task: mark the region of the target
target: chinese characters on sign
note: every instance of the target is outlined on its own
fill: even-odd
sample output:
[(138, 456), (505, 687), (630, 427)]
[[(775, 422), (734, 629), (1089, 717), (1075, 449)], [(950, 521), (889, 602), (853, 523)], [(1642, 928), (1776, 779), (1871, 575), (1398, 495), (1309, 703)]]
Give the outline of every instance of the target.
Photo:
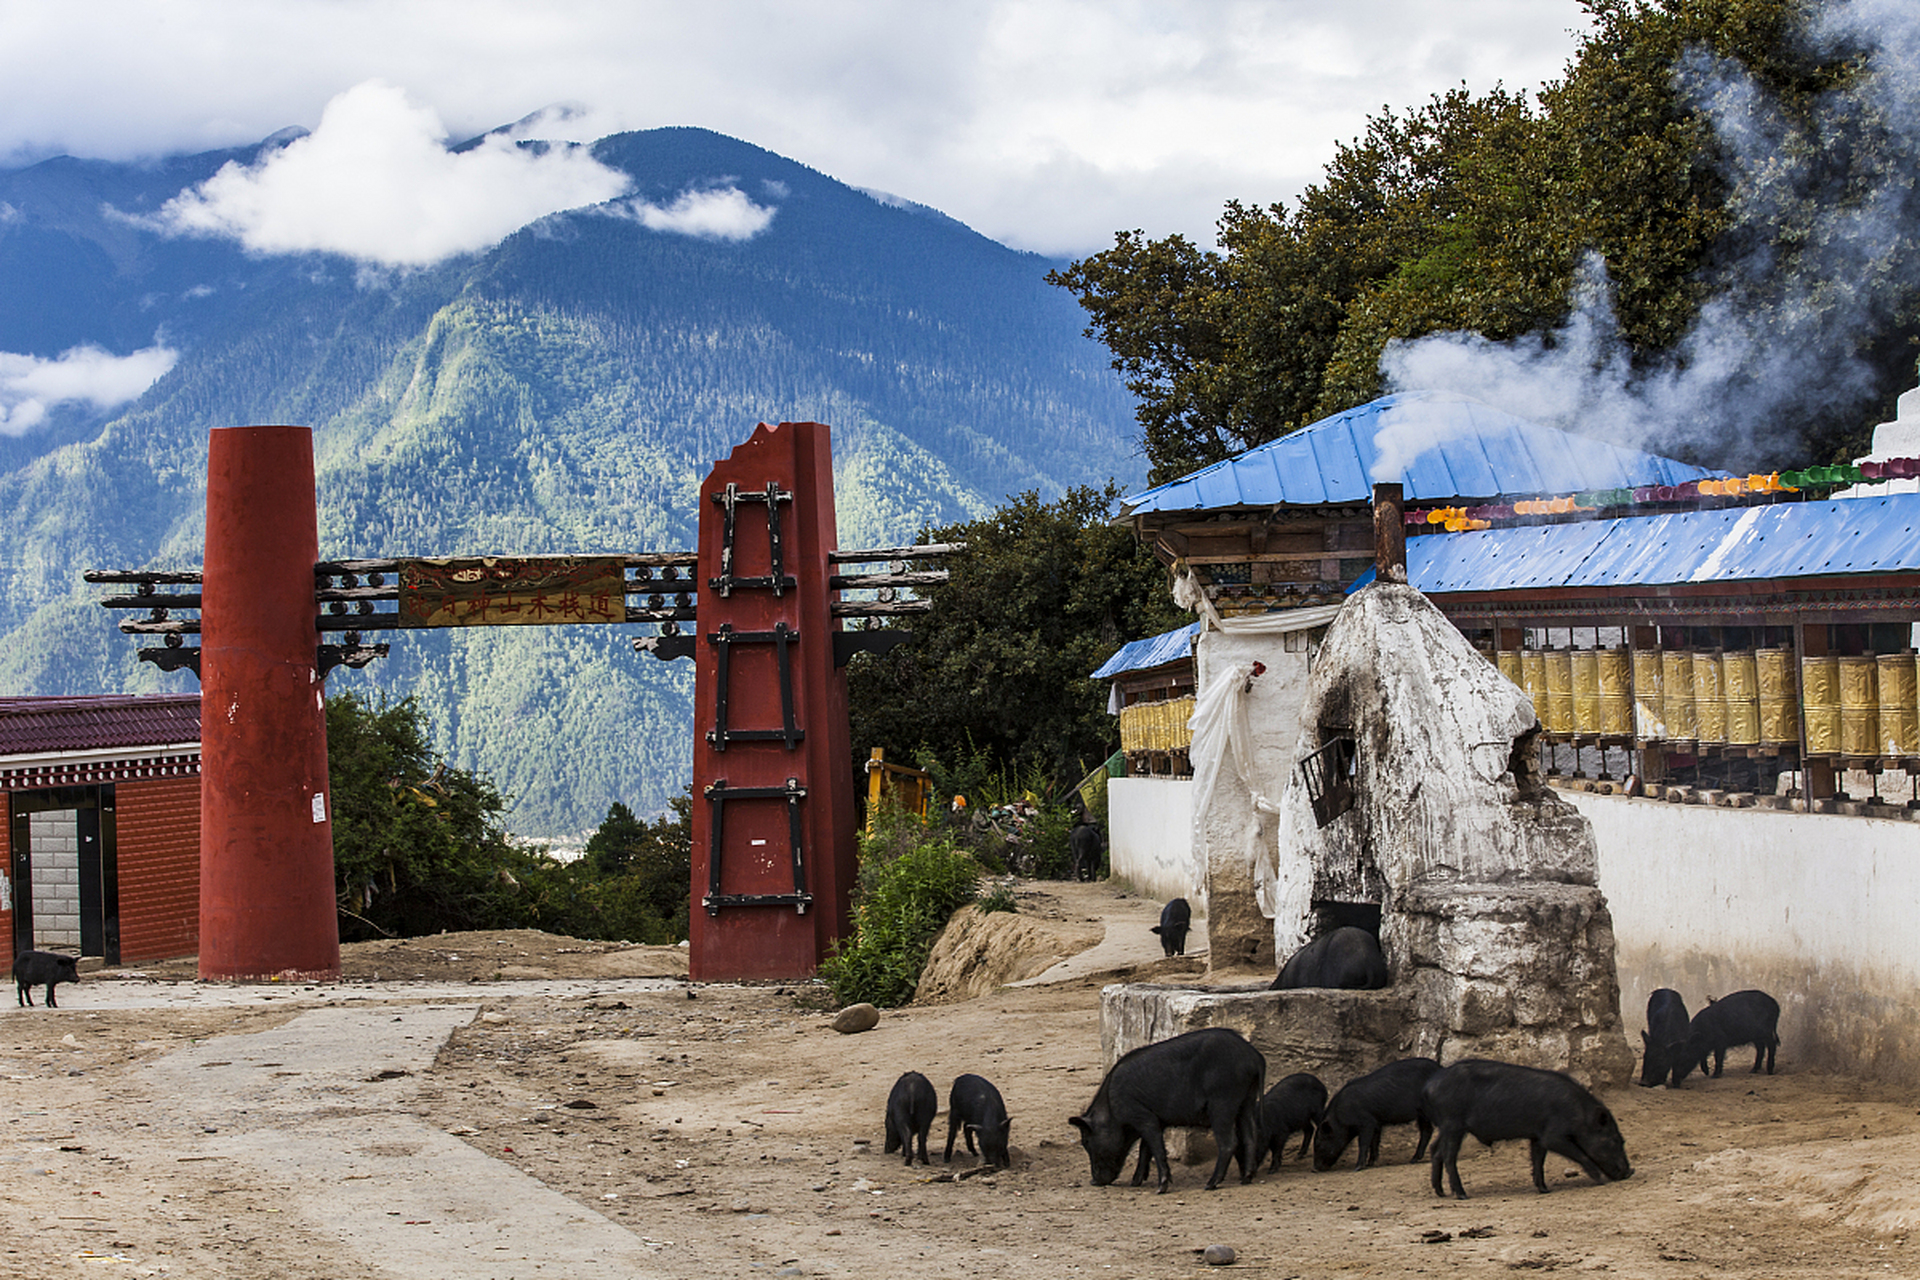
[(402, 626), (427, 628), (490, 625), (625, 622), (625, 568), (622, 558), (490, 558), (409, 559), (399, 564), (400, 614)]

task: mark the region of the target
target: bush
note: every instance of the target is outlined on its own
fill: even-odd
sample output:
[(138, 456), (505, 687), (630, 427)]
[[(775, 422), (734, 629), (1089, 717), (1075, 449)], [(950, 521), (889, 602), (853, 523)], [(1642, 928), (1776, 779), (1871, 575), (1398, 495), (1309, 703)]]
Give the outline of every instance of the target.
[(889, 812), (877, 818), (874, 834), (862, 838), (852, 934), (821, 967), (820, 974), (841, 1005), (866, 1001), (880, 1007), (897, 1007), (911, 1001), (935, 937), (956, 909), (973, 900), (982, 868), (969, 853), (955, 844), (951, 833), (931, 831), (916, 819)]
[(1018, 913), (1018, 906), (1011, 885), (1003, 883), (995, 886), (991, 891), (979, 897), (975, 904), (978, 911), (983, 914), (1001, 912)]

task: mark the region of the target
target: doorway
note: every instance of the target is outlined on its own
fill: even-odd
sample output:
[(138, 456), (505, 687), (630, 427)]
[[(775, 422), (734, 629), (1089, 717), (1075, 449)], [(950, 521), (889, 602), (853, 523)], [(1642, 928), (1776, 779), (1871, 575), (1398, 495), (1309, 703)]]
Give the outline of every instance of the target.
[(109, 784), (12, 793), (9, 797), (12, 823), (13, 952), (37, 949), (99, 957), (111, 965), (119, 962), (119, 922), (114, 787)]

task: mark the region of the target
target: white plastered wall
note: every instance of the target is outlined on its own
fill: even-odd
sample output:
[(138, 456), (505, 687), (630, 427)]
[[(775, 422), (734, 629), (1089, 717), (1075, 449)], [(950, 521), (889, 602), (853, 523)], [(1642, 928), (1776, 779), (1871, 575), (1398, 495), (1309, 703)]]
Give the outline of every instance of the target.
[[(1867, 818), (1701, 807), (1565, 791), (1562, 795), (1592, 821), (1599, 849), (1600, 883), (1613, 913), (1623, 1016), (1636, 1049), (1648, 996), (1661, 986), (1677, 990), (1694, 1013), (1711, 997), (1747, 988), (1763, 989), (1781, 1002), (1782, 1064), (1816, 1066), (1920, 1086), (1920, 945), (1915, 944), (1915, 922), (1920, 919), (1920, 824)], [(1753, 1060), (1738, 1049), (1729, 1055), (1728, 1069), (1745, 1071)]]
[(1186, 896), (1197, 914), (1205, 912), (1204, 884), (1197, 873), (1192, 844), (1192, 780), (1188, 778), (1134, 777), (1109, 780), (1107, 788), (1110, 867), (1114, 875), (1124, 877), (1141, 894), (1163, 901)]

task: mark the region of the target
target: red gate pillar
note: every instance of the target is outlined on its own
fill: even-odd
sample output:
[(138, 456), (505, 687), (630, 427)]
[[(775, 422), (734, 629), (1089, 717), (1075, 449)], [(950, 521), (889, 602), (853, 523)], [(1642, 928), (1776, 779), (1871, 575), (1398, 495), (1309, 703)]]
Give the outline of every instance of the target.
[(701, 580), (696, 637), (693, 852), (689, 972), (696, 981), (798, 977), (811, 975), (833, 941), (847, 934), (856, 864), (853, 781), (845, 671), (835, 663), (829, 555), (836, 545), (829, 428), (806, 422), (761, 426), (714, 469), (701, 488), (698, 552)]
[(337, 979), (340, 975), (324, 709), (316, 658), (317, 639), (314, 565), (318, 557), (312, 433), (302, 426), (250, 426), (210, 432), (201, 646), (202, 722), (201, 852), (199, 976), (204, 980)]

